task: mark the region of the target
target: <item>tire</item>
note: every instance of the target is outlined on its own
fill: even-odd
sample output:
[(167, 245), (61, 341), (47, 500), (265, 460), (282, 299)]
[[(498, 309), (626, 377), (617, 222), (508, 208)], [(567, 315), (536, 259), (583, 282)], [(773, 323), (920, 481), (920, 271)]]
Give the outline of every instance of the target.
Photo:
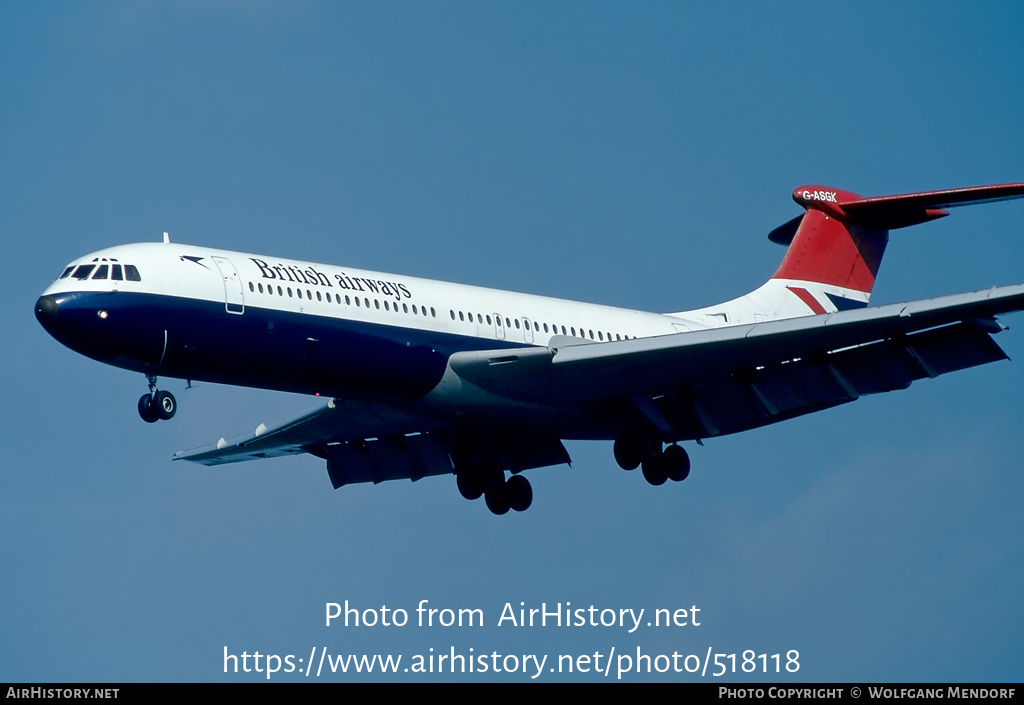
[(643, 475), (649, 484), (656, 486), (660, 486), (666, 482), (668, 478), (667, 466), (663, 454), (655, 457), (644, 460), (642, 464), (642, 469)]
[(496, 515), (505, 515), (511, 508), (508, 498), (508, 494), (505, 483), (495, 486), (487, 490), (484, 494), (485, 502), (489, 510)]
[(668, 479), (679, 483), (688, 477), (691, 466), (690, 459), (685, 449), (677, 445), (670, 445), (665, 450), (663, 456)]
[(617, 464), (624, 470), (631, 471), (637, 468), (641, 463), (643, 455), (643, 444), (634, 436), (628, 434), (624, 434), (616, 439), (613, 446), (613, 453)]
[(532, 486), (528, 480), (520, 475), (513, 475), (508, 481), (505, 486), (505, 492), (509, 501), (510, 508), (515, 511), (520, 512), (524, 511), (531, 506), (533, 498)]
[(460, 493), (465, 499), (472, 501), (480, 498), (484, 493), (481, 484), (477, 478), (470, 477), (463, 473), (457, 475), (457, 486)]
[(144, 394), (139, 400), (137, 406), (140, 417), (147, 423), (154, 423), (159, 419), (157, 407), (153, 403), (152, 395), (148, 394)]
[(155, 397), (155, 409), (157, 414), (160, 419), (167, 420), (172, 419), (176, 412), (177, 406), (175, 397), (169, 392), (165, 391), (158, 391)]

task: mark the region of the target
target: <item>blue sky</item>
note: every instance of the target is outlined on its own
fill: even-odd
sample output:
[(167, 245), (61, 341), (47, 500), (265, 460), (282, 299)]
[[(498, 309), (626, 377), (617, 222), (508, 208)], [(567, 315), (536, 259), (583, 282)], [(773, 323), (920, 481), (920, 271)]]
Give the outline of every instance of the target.
[[(1024, 180), (1021, 132), (1024, 8), (1018, 3), (697, 4), (637, 3), (50, 2), (0, 5), (0, 225), (7, 250), (0, 418), (6, 442), (0, 485), (0, 681), (261, 681), (259, 674), (223, 674), (223, 651), (307, 655), (314, 646), (336, 653), (528, 653), (737, 653), (800, 653), (800, 672), (729, 676), (743, 681), (1019, 681), (1024, 613), (1021, 405), (1024, 316), (1008, 316), (998, 340), (1012, 359), (779, 425), (689, 447), (695, 468), (687, 482), (655, 488), (614, 466), (610, 443), (570, 443), (574, 466), (528, 471), (536, 497), (528, 513), (497, 517), (458, 496), (452, 477), (332, 490), (322, 462), (309, 456), (215, 468), (170, 463), (171, 454), (310, 409), (314, 399), (168, 380), (182, 407), (172, 423), (142, 424), (134, 408), (145, 379), (80, 357), (51, 340), (31, 316), (34, 300), (70, 259), (106, 246), (170, 236), (177, 241), (661, 311), (704, 306), (751, 290), (773, 272), (784, 252), (765, 235), (800, 212), (789, 196), (796, 186), (817, 182), (869, 195)], [(872, 300), (883, 303), (1023, 282), (1020, 202), (959, 209), (943, 221), (894, 233)], [(505, 602), (608, 608), (702, 608), (700, 628), (497, 628)], [(348, 601), (361, 607), (480, 607), (488, 623), (475, 629), (324, 627), (324, 603)], [(698, 680), (697, 675), (630, 674), (627, 679)], [(605, 680), (604, 676), (546, 674), (543, 679)], [(506, 673), (464, 678), (530, 680)]]

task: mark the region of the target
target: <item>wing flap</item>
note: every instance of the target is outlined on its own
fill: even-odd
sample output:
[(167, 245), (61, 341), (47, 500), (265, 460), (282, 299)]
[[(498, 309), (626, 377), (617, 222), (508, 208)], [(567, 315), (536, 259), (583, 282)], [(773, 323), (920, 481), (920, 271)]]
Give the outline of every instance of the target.
[(694, 439), (727, 434), (762, 426), (853, 401), (863, 395), (882, 393), (906, 388), (914, 381), (1005, 359), (1006, 354), (985, 331), (969, 323), (958, 323), (898, 338), (872, 343), (819, 356), (780, 363), (751, 370), (741, 370), (695, 386), (674, 391), (654, 400), (661, 414), (670, 423), (675, 440)]

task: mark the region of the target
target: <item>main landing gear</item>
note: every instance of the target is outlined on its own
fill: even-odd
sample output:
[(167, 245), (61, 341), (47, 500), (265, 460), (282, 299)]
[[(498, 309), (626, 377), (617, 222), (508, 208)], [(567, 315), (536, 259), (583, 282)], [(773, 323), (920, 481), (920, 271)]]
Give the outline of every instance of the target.
[(652, 485), (662, 485), (668, 480), (679, 482), (687, 478), (690, 471), (690, 459), (685, 449), (675, 444), (664, 447), (662, 441), (647, 436), (624, 434), (615, 441), (613, 450), (616, 461), (624, 470), (632, 470), (641, 465), (644, 478)]
[(506, 480), (504, 470), (497, 467), (488, 468), (473, 466), (456, 467), (457, 486), (461, 495), (468, 500), (475, 500), (483, 496), (488, 509), (496, 515), (504, 515), (511, 510), (522, 512), (531, 507), (533, 496), (532, 487), (527, 479), (521, 475), (513, 475)]
[(148, 423), (153, 423), (160, 419), (169, 420), (174, 416), (177, 409), (177, 403), (175, 398), (170, 392), (157, 390), (156, 384), (157, 378), (153, 375), (147, 375), (150, 389), (149, 393), (142, 395), (138, 402), (138, 411), (141, 418)]

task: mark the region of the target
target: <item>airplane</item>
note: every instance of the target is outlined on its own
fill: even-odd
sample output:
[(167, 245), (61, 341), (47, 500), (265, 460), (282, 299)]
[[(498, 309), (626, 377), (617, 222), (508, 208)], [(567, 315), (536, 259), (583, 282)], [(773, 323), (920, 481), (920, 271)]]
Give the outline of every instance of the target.
[(804, 212), (768, 234), (771, 241), (788, 247), (780, 267), (766, 283), (745, 296), (697, 310), (660, 314), (336, 266), (172, 243), (165, 232), (163, 241), (116, 246), (71, 261), (35, 303), (35, 316), (48, 333), (72, 350), (104, 363), (145, 374), (150, 388), (138, 401), (138, 412), (145, 422), (172, 418), (178, 407), (174, 395), (157, 387), (158, 376), (321, 396), (327, 404), (273, 428), (261, 424), (250, 434), (173, 455), (175, 459), (212, 465), (306, 453), (324, 459), (334, 489), (350, 484), (454, 474), (458, 491), (498, 515), (531, 507), (533, 492), (524, 470), (570, 463), (564, 440), (611, 440), (617, 465), (641, 473), (654, 486), (688, 477), (690, 458), (680, 443), (732, 434), (848, 403), (866, 395), (906, 388), (914, 381), (1009, 358), (991, 336), (1005, 329), (995, 317), (1024, 308), (1024, 284), (888, 305), (867, 305), (891, 231), (947, 216), (949, 207), (1024, 198), (1024, 182), (867, 198), (834, 188), (805, 185), (792, 193)]

